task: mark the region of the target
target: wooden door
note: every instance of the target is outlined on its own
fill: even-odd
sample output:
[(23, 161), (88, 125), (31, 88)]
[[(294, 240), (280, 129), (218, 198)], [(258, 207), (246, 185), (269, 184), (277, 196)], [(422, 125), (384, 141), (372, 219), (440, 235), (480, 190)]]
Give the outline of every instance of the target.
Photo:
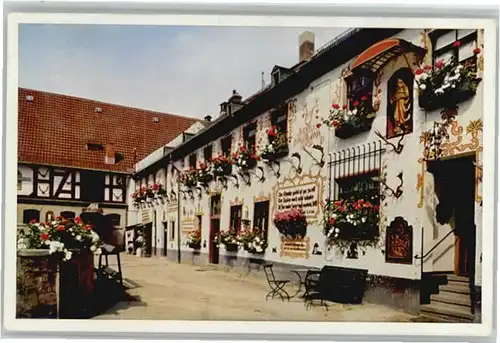
[(212, 218), (211, 221), (210, 228), (210, 232), (209, 239), (210, 237), (209, 248), (209, 259), (210, 263), (217, 264), (219, 263), (219, 248), (214, 240), (216, 236), (220, 231), (220, 219), (218, 218)]

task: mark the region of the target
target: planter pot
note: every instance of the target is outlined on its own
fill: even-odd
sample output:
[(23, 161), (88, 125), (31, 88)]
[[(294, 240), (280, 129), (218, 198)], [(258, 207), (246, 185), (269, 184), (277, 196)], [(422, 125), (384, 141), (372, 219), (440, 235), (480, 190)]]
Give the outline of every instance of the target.
[(245, 166), (241, 166), (242, 169), (251, 169), (255, 168), (257, 164), (257, 160), (253, 159), (249, 159), (245, 162), (247, 162)]
[(188, 246), (192, 249), (197, 250), (201, 249), (201, 243), (188, 243)]
[(209, 174), (206, 174), (198, 179), (198, 182), (202, 185), (206, 185), (210, 183), (213, 179), (213, 176)]
[(379, 235), (379, 229), (377, 225), (371, 225), (355, 226), (351, 224), (347, 223), (337, 224), (340, 230), (339, 235), (337, 239), (348, 241), (358, 241), (371, 240)]
[(59, 306), (59, 318), (66, 319), (84, 319), (92, 317), (93, 305), (92, 293), (94, 289), (94, 271), (93, 256), (90, 252), (80, 251), (73, 251), (73, 255), (70, 261), (61, 263), (60, 271), (60, 286), (59, 295), (60, 299)]
[(139, 257), (143, 257), (143, 252), (142, 248), (137, 248), (136, 251), (136, 256)]
[(476, 91), (473, 89), (473, 85), (469, 83), (464, 83), (460, 88), (450, 89), (441, 95), (437, 96), (432, 91), (421, 93), (418, 98), (419, 103), (419, 107), (427, 111), (433, 111), (442, 108), (451, 108), (456, 107), (456, 105), (462, 102), (466, 101), (475, 95)]
[(335, 136), (342, 139), (348, 138), (350, 137), (366, 131), (370, 130), (373, 122), (374, 118), (364, 119), (360, 124), (355, 125), (348, 123), (345, 124), (335, 129)]
[(287, 146), (285, 150), (285, 148), (278, 152), (272, 153), (263, 153), (261, 156), (263, 159), (273, 161), (284, 157), (288, 155), (289, 154), (289, 150)]
[(188, 182), (184, 183), (184, 184), (187, 188), (191, 188), (196, 187), (197, 183), (197, 181), (192, 181)]
[(239, 244), (225, 244), (225, 250), (229, 252), (234, 252), (238, 251), (239, 246), (237, 245)]
[(227, 164), (222, 167), (222, 171), (214, 171), (214, 175), (217, 176), (226, 176), (231, 174), (232, 170), (232, 166), (231, 164)]
[(307, 232), (307, 223), (305, 222), (298, 222), (296, 223), (288, 222), (286, 223), (275, 223), (276, 226), (279, 232), (283, 235), (287, 237), (295, 239), (296, 238), (302, 238), (306, 236)]
[(149, 203), (153, 201), (153, 197), (148, 196), (146, 199), (146, 203), (147, 202)]

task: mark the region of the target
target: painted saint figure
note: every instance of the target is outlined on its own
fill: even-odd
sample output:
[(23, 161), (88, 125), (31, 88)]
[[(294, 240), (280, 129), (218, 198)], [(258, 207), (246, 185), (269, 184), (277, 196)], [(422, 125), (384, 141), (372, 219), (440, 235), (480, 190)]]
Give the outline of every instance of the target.
[(391, 104), (394, 104), (394, 116), (395, 126), (394, 131), (398, 133), (402, 133), (404, 128), (406, 124), (411, 118), (410, 108), (411, 108), (410, 96), (409, 91), (407, 86), (402, 79), (398, 78), (396, 84), (396, 88), (394, 93), (391, 98)]

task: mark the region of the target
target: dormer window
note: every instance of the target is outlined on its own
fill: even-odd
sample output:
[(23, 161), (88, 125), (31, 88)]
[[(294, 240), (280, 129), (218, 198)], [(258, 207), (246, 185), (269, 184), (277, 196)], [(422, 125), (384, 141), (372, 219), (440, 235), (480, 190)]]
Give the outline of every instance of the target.
[(274, 85), (278, 84), (280, 80), (280, 72), (278, 68), (277, 70), (275, 70), (272, 74), (272, 80)]

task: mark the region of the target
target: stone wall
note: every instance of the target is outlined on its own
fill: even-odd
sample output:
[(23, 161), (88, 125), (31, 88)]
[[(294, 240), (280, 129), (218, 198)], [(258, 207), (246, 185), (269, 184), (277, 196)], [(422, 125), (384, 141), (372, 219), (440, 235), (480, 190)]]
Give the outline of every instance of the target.
[(56, 287), (57, 267), (57, 260), (48, 254), (48, 250), (28, 250), (19, 253), (17, 259), (17, 295), (16, 318), (57, 318), (57, 291)]

